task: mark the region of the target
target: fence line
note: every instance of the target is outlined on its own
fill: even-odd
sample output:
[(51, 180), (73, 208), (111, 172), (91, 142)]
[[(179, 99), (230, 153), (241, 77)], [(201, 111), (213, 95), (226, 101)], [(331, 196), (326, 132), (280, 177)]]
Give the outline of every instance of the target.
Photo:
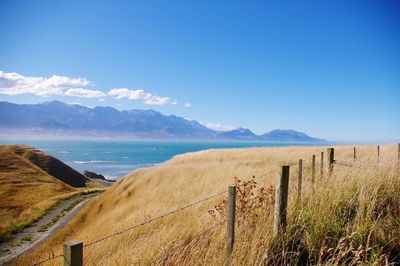
[[(137, 228), (143, 226), (147, 224), (166, 217), (199, 204), (202, 203), (226, 193), (226, 191), (222, 191), (218, 193), (209, 197), (197, 201), (182, 207), (159, 216), (138, 224), (132, 226), (124, 229), (96, 240), (90, 242), (83, 245), (84, 248), (89, 247), (95, 244), (103, 241), (113, 237), (119, 235)], [(33, 264), (34, 266), (39, 265), (51, 260), (55, 259), (59, 257), (63, 257), (65, 258), (64, 254), (59, 254), (59, 255), (40, 261)], [(254, 178), (260, 178), (276, 172), (276, 170), (272, 170), (268, 172), (263, 174), (256, 177)]]
[[(95, 244), (153, 222), (161, 219), (212, 199), (227, 192), (223, 191), (206, 198), (199, 200), (143, 222), (134, 225), (109, 235), (100, 238), (85, 244), (80, 241), (76, 241), (64, 244), (64, 253), (56, 256), (50, 257), (35, 263), (32, 265), (39, 265), (62, 256), (67, 264), (72, 266), (77, 265), (82, 265), (83, 257), (82, 249), (86, 247), (89, 247)], [(276, 185), (274, 220), (274, 236), (277, 237), (285, 232), (289, 181), (289, 176), (290, 166), (294, 166), (299, 165), (298, 182), (298, 199), (300, 199), (303, 161), (301, 158), (298, 162), (294, 162), (287, 165), (282, 166), (281, 172)], [(236, 186), (230, 186), (228, 190), (227, 227), (227, 264), (230, 264), (231, 254), (234, 246), (235, 226), (236, 194)], [(334, 155), (334, 148), (327, 148), (327, 170), (330, 175), (333, 171), (333, 164), (349, 167), (354, 167), (355, 163), (339, 160), (335, 160)], [(316, 156), (312, 155), (310, 159), (311, 165), (311, 177), (312, 185), (314, 188), (315, 170), (315, 161)], [(197, 238), (203, 235), (210, 230), (223, 223), (223, 221), (208, 228), (195, 235), (192, 240)], [(252, 178), (260, 178), (272, 174), (278, 170), (274, 169), (266, 173)], [(323, 162), (324, 152), (321, 152), (321, 164), (320, 175), (323, 176)], [(353, 158), (354, 162), (362, 160), (356, 159), (356, 146), (353, 149)], [(400, 142), (398, 145), (398, 161), (400, 164)], [(378, 144), (378, 162), (379, 164), (380, 148)], [(75, 259), (78, 263), (68, 263)]]

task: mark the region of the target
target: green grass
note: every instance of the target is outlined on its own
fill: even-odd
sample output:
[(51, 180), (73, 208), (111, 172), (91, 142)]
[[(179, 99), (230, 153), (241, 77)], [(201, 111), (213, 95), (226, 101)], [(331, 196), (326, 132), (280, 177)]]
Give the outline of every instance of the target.
[[(39, 232), (45, 232), (56, 223), (70, 211), (85, 199), (85, 197), (82, 197), (72, 203), (67, 207), (62, 210), (59, 214), (52, 218), (53, 219), (37, 231)], [(85, 196), (91, 195), (97, 193), (99, 193), (99, 190), (94, 190), (92, 191), (85, 191), (80, 193), (80, 195)]]
[(6, 254), (6, 253), (10, 252), (10, 249), (6, 248), (0, 248), (0, 255)]
[(16, 243), (11, 243), (11, 245), (9, 246), (14, 247), (18, 247), (22, 246), (22, 243), (20, 242)]
[(31, 233), (29, 233), (25, 235), (21, 238), (22, 243), (23, 242), (31, 242), (33, 238), (33, 235)]
[[(55, 209), (67, 200), (71, 199), (72, 197), (87, 196), (94, 194), (102, 193), (105, 189), (100, 189), (94, 188), (96, 189), (86, 190), (79, 192), (75, 193), (64, 198), (58, 200), (52, 205), (48, 208), (44, 210), (40, 215), (33, 219), (24, 220), (16, 224), (9, 230), (0, 233), (0, 242), (4, 242), (10, 239), (11, 235), (18, 233), (24, 229), (29, 227), (33, 224), (41, 219), (51, 211)], [(53, 225), (62, 217), (69, 211), (82, 201), (83, 199), (75, 202), (68, 207), (62, 210), (62, 216), (48, 226), (46, 225), (37, 232), (43, 232), (47, 231), (47, 229)]]

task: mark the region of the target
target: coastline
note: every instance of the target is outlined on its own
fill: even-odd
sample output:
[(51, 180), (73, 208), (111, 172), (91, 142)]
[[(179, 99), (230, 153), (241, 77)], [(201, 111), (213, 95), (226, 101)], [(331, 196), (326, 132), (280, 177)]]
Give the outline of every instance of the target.
[(0, 144), (16, 143), (29, 145), (37, 148), (57, 158), (82, 173), (86, 170), (99, 173), (110, 179), (117, 180), (135, 170), (142, 168), (150, 167), (164, 162), (176, 156), (190, 152), (200, 151), (210, 149), (235, 148), (265, 147), (280, 146), (319, 146), (328, 144), (305, 143), (253, 141), (249, 140), (242, 141), (236, 140), (226, 140), (222, 141), (212, 140), (154, 140), (92, 139), (65, 139), (55, 138), (51, 139), (43, 138), (15, 138), (6, 138), (0, 137)]

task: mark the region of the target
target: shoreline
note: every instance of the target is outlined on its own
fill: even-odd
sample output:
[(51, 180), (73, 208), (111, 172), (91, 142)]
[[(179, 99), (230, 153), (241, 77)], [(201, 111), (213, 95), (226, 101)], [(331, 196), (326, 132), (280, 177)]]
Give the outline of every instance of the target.
[(108, 179), (117, 180), (137, 169), (151, 167), (165, 162), (177, 155), (181, 155), (189, 152), (193, 152), (211, 149), (234, 148), (240, 148), (288, 146), (319, 146), (327, 144), (303, 143), (261, 142), (259, 141), (221, 141), (209, 140), (205, 141), (195, 140), (119, 140), (111, 139), (103, 140), (87, 139), (83, 140), (77, 139), (34, 139), (36, 138), (22, 139), (17, 137), (6, 139), (0, 137), (0, 144), (16, 143), (20, 143), (35, 147), (59, 159), (71, 167), (82, 173), (86, 170), (102, 174)]

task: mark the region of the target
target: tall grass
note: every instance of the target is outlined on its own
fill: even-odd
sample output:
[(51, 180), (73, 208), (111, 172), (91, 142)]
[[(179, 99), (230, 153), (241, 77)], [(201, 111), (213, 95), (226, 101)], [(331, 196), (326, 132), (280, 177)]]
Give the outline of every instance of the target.
[[(293, 147), (210, 150), (178, 156), (159, 166), (138, 170), (119, 181), (102, 195), (85, 206), (72, 222), (38, 248), (16, 260), (13, 264), (24, 264), (42, 259), (52, 252), (57, 255), (66, 239), (81, 239), (86, 243), (134, 224), (139, 223), (186, 204), (227, 189), (228, 185), (236, 183), (241, 190), (238, 194), (238, 203), (236, 240), (231, 262), (236, 265), (266, 264), (271, 265), (294, 264), (330, 264), (335, 265), (365, 263), (370, 264), (392, 263), (399, 260), (400, 248), (400, 183), (397, 159), (397, 148), (393, 145), (381, 146), (381, 159), (377, 167), (376, 146), (363, 146), (358, 149), (358, 160), (353, 168), (336, 165), (331, 176), (317, 174), (313, 190), (310, 179), (311, 170), (309, 160), (304, 161), (304, 182), (301, 202), (296, 197), (296, 167), (291, 167), (288, 214), (288, 227), (280, 239), (273, 239), (273, 188), (279, 165), (295, 162), (300, 158), (307, 159), (321, 151), (325, 151), (325, 147)], [(161, 264), (168, 265), (221, 265), (225, 263), (225, 228), (224, 195), (205, 203), (85, 248), (84, 253), (85, 265), (98, 265)], [(352, 160), (352, 146), (338, 146), (335, 151), (337, 160)], [(276, 173), (252, 179), (274, 169)], [(50, 262), (58, 266), (60, 260)]]

